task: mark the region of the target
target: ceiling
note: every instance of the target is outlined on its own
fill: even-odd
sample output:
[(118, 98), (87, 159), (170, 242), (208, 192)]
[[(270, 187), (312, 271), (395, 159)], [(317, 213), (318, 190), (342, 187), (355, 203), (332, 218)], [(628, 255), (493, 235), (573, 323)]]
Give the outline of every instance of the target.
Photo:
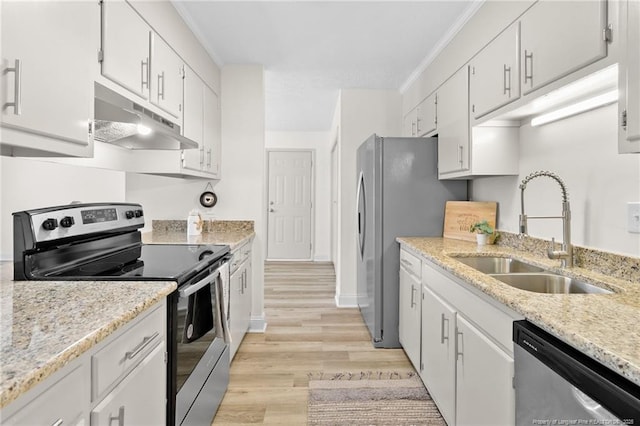
[(339, 89), (365, 88), (370, 89), (402, 89), (409, 84), (478, 8), (480, 0), (405, 1), (242, 1), (172, 0), (175, 7), (219, 66), (227, 64), (264, 64), (265, 75), (266, 129), (270, 131), (325, 131), (330, 129)]

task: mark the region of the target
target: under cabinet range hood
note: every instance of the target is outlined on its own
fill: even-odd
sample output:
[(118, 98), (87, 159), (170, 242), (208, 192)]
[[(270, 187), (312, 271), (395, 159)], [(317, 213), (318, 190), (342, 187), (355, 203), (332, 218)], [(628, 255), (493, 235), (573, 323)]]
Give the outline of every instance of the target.
[(179, 125), (147, 109), (143, 106), (130, 100), (99, 83), (95, 83), (95, 120), (94, 139), (98, 141), (117, 145), (131, 149), (150, 150), (174, 150), (198, 148), (197, 143), (180, 135)]

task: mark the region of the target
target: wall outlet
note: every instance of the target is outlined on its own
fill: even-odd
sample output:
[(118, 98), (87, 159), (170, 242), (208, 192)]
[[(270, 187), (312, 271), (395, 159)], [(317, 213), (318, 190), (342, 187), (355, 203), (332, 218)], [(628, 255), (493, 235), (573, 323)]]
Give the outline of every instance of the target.
[(629, 233), (640, 233), (640, 202), (629, 202), (627, 212), (627, 228)]

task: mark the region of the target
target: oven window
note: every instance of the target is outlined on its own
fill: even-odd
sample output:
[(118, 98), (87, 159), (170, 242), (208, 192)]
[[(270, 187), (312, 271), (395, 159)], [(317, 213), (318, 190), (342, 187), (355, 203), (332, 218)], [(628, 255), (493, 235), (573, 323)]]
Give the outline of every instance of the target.
[(176, 391), (179, 392), (183, 385), (216, 337), (215, 319), (217, 314), (215, 288), (211, 285), (207, 285), (194, 294), (184, 298), (178, 298), (177, 315), (177, 329), (175, 335), (177, 342), (177, 355), (176, 359), (177, 365)]

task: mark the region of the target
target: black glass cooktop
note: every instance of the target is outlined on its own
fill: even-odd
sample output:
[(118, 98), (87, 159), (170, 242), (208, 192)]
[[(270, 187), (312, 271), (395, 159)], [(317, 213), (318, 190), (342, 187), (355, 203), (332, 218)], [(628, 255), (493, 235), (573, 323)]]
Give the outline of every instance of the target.
[(117, 252), (99, 259), (52, 273), (45, 277), (50, 279), (59, 277), (81, 279), (93, 279), (144, 280), (175, 280), (180, 282), (205, 269), (229, 252), (229, 245), (189, 245), (155, 244), (153, 245), (142, 245)]

